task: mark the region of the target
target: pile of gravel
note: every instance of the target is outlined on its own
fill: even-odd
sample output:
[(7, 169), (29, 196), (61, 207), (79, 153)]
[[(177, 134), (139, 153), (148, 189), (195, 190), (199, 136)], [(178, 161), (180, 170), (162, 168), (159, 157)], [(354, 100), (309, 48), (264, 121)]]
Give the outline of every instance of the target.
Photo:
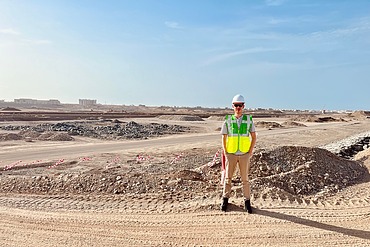
[(346, 187), (354, 184), (361, 180), (368, 171), (363, 165), (357, 162), (341, 158), (324, 149), (292, 146), (283, 146), (270, 151), (263, 151), (254, 155), (252, 160), (253, 164), (251, 168), (251, 172), (253, 180), (253, 186), (256, 190), (266, 187), (278, 188), (293, 195), (313, 195), (322, 191), (329, 192), (336, 192)]
[(335, 154), (344, 158), (350, 159), (352, 158), (359, 152), (367, 149), (370, 148), (370, 131), (362, 133), (347, 138), (342, 140), (325, 145), (321, 147)]
[[(47, 123), (41, 124), (34, 126), (12, 126), (14, 125), (1, 126), (0, 129), (11, 131), (20, 131), (20, 135), (30, 138), (36, 138), (40, 140), (49, 140), (49, 138), (54, 138), (51, 133), (59, 132), (66, 133), (71, 136), (82, 136), (86, 137), (111, 140), (120, 139), (146, 139), (150, 137), (157, 136), (182, 133), (189, 130), (189, 128), (184, 126), (152, 123), (148, 124), (139, 124), (133, 121), (126, 123), (116, 121), (112, 123), (104, 123), (104, 124), (93, 122), (77, 122)], [(65, 136), (62, 138), (57, 135), (56, 140), (61, 139), (69, 139)]]

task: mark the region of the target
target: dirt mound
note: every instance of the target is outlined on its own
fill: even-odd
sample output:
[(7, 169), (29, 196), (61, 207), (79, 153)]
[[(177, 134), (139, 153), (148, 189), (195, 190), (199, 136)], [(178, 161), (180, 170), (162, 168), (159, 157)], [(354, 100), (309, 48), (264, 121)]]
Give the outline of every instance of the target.
[(157, 117), (160, 119), (164, 119), (178, 121), (204, 121), (201, 117), (197, 116), (189, 115), (162, 115)]
[(284, 126), (299, 127), (308, 127), (304, 124), (293, 121), (285, 121), (287, 122), (283, 122), (282, 125)]
[(38, 138), (41, 134), (40, 132), (29, 130), (23, 130), (19, 132), (19, 135), (23, 136), (25, 138), (29, 138), (34, 139)]
[(367, 168), (370, 169), (370, 148), (367, 148), (367, 149), (360, 152), (355, 155), (354, 159), (364, 163)]
[(292, 116), (291, 121), (306, 122), (315, 122), (319, 123), (330, 122), (340, 122), (347, 121), (342, 118), (334, 118), (331, 116), (317, 116), (311, 115), (313, 116), (299, 116), (293, 117)]
[(0, 141), (5, 141), (20, 140), (22, 139), (22, 136), (18, 134), (12, 133), (7, 133), (5, 134), (0, 134)]
[(48, 140), (53, 141), (72, 141), (75, 139), (68, 134), (66, 133), (57, 133), (55, 134), (48, 139)]
[(370, 111), (356, 111), (352, 113), (348, 116), (355, 118), (355, 119), (364, 120), (362, 119), (370, 118)]
[(48, 131), (46, 132), (41, 132), (30, 130), (22, 130), (16, 135), (13, 134), (13, 138), (19, 138), (17, 139), (11, 139), (14, 140), (19, 140), (24, 139), (30, 141), (34, 140), (47, 141), (72, 141), (75, 139), (67, 133), (57, 132)]
[(48, 138), (51, 138), (54, 134), (53, 132), (49, 131), (48, 132), (44, 132), (40, 134), (41, 135), (37, 137), (37, 140), (40, 140), (45, 141), (50, 139)]
[(22, 110), (15, 108), (11, 107), (7, 107), (0, 110), (3, 111), (20, 111)]
[[(168, 154), (159, 157), (149, 154), (143, 159), (134, 158), (123, 160), (113, 166), (107, 166), (107, 161), (63, 161), (47, 164), (37, 164), (32, 170), (21, 164), (11, 164), (12, 169), (2, 171), (2, 176), (0, 182), (0, 192), (64, 194), (125, 194), (132, 195), (147, 194), (164, 195), (183, 200), (187, 200), (199, 196), (220, 196), (220, 180), (221, 166), (220, 157), (215, 155), (215, 150), (190, 150), (175, 156)], [(291, 198), (322, 197), (337, 192), (346, 187), (359, 182), (369, 171), (358, 162), (340, 158), (325, 149), (288, 146), (278, 148), (268, 151), (264, 150), (256, 152), (251, 161), (251, 178), (252, 194), (254, 198), (277, 197), (282, 199)], [(233, 192), (242, 197), (241, 188), (241, 180), (238, 172), (233, 179)], [(94, 165), (86, 163), (84, 169), (77, 173), (73, 169), (74, 167), (84, 165), (82, 162), (94, 162)], [(57, 166), (51, 169), (44, 168)]]
[(204, 179), (201, 174), (195, 171), (187, 170), (183, 170), (176, 172), (174, 175), (175, 178), (180, 179), (187, 180), (200, 181), (204, 180)]
[(211, 116), (207, 118), (210, 120), (221, 121), (223, 121), (225, 120), (225, 116)]
[(307, 127), (304, 124), (289, 120), (290, 121), (286, 121), (281, 124), (280, 124), (276, 122), (263, 121), (259, 121), (255, 123), (256, 127), (269, 128), (269, 129), (274, 128), (291, 127)]
[(306, 120), (309, 122), (316, 122), (320, 123), (327, 122), (332, 122), (345, 121), (342, 119), (337, 119), (330, 116), (326, 116), (328, 117), (310, 117)]
[(66, 133), (65, 133), (45, 132), (41, 134), (35, 139), (45, 141), (72, 141), (75, 139), (68, 134)]
[(275, 122), (261, 121), (257, 121), (255, 124), (256, 127), (269, 128), (269, 129), (272, 128), (279, 128), (284, 127), (280, 124)]
[(293, 195), (313, 195), (320, 192), (336, 192), (348, 186), (359, 182), (368, 171), (364, 166), (357, 162), (341, 158), (324, 149), (303, 147), (287, 146), (283, 146), (271, 151), (267, 151), (261, 152), (253, 156), (253, 165), (251, 168), (251, 174), (253, 174), (253, 186), (259, 190), (267, 188), (277, 188)]

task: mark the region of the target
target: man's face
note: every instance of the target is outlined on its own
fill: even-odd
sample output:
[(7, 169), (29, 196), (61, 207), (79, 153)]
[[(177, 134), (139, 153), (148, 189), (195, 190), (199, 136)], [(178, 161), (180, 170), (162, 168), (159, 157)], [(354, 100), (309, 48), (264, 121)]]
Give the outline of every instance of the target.
[(236, 102), (234, 103), (233, 104), (233, 108), (235, 113), (241, 113), (243, 111), (244, 107), (244, 103), (240, 102)]

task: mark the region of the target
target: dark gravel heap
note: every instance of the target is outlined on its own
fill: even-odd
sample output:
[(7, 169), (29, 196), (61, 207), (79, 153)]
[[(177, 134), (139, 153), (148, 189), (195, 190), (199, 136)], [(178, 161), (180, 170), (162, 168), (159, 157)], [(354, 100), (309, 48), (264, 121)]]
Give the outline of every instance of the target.
[(65, 132), (72, 136), (80, 136), (103, 139), (113, 140), (118, 139), (146, 139), (150, 137), (163, 135), (180, 133), (188, 131), (189, 128), (183, 126), (153, 123), (147, 124), (139, 124), (133, 121), (126, 123), (122, 123), (118, 121), (112, 121), (108, 123), (94, 122), (74, 122), (50, 123), (46, 123), (33, 126), (21, 125), (23, 126), (12, 126), (14, 125), (1, 126), (0, 129), (11, 131), (21, 131), (20, 134), (25, 137), (36, 136), (37, 133), (52, 132)]

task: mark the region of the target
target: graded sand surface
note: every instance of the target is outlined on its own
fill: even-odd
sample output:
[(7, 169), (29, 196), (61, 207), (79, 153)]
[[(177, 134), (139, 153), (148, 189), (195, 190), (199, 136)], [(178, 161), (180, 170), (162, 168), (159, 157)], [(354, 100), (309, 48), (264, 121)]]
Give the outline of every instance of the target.
[[(370, 246), (370, 153), (368, 149), (357, 154), (355, 158), (359, 163), (350, 163), (315, 148), (358, 134), (370, 131), (370, 119), (326, 122), (322, 123), (308, 122), (277, 128), (257, 127), (258, 137), (256, 151), (252, 166), (252, 200), (253, 214), (247, 214), (243, 208), (237, 174), (229, 209), (226, 213), (219, 210), (221, 188), (219, 184), (220, 168), (218, 153), (222, 137), (218, 133), (221, 121), (209, 119), (202, 121), (182, 121), (162, 119), (124, 119), (144, 124), (153, 122), (175, 124), (191, 127), (192, 131), (144, 140), (102, 140), (75, 136), (75, 141), (35, 141), (13, 140), (0, 142), (1, 191), (0, 198), (0, 246), (26, 246)], [(293, 176), (318, 177), (305, 187), (309, 193), (290, 191), (291, 187), (299, 187)], [(326, 168), (330, 166), (332, 172), (347, 164), (355, 167), (350, 170), (338, 170), (338, 175), (314, 170), (314, 163)], [(283, 125), (290, 119), (262, 119)], [(307, 156), (311, 151), (316, 153), (318, 158)], [(278, 179), (286, 179), (280, 184), (274, 184)], [(347, 176), (346, 172), (351, 172), (352, 179)], [(301, 166), (301, 155), (305, 161)], [(301, 152), (297, 159), (295, 152)], [(268, 155), (269, 159), (262, 159)]]

